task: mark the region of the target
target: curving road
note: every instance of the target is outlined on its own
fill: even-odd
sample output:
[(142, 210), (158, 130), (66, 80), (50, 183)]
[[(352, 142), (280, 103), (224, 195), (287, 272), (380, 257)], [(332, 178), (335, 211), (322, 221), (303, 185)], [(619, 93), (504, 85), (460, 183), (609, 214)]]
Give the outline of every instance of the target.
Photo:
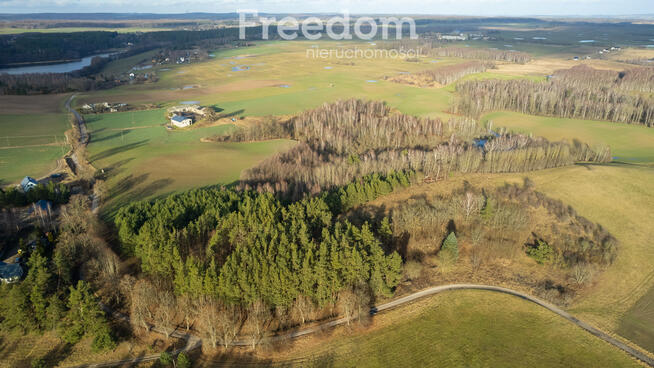
[[(452, 290), (481, 290), (502, 293), (518, 297), (536, 304), (562, 317), (595, 336), (611, 344), (635, 358), (654, 368), (654, 360), (645, 353), (622, 342), (586, 323), (576, 318), (560, 308), (554, 305), (533, 296), (514, 290), (497, 286), (470, 284), (451, 284), (432, 287), (371, 308), (370, 313), (372, 315), (401, 306), (425, 297)], [(273, 336), (269, 340), (276, 341), (298, 338), (304, 336), (347, 323), (348, 318), (341, 318), (312, 327), (285, 334)], [(152, 361), (159, 359), (160, 354), (156, 354), (133, 359), (78, 366), (74, 368), (101, 368)], [(196, 349), (202, 345), (202, 340), (196, 336), (174, 332), (171, 336), (184, 339), (188, 342), (185, 347), (176, 351), (175, 353)], [(251, 344), (246, 341), (239, 340), (231, 344), (238, 346), (246, 346)], [(115, 313), (113, 314), (119, 318), (124, 319), (129, 317)], [(153, 331), (162, 333), (154, 327)]]

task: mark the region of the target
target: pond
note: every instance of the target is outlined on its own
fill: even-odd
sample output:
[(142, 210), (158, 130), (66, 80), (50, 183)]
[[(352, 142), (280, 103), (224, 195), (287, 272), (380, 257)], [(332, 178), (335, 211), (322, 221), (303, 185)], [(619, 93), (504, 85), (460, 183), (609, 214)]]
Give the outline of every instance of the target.
[(107, 54), (99, 54), (85, 57), (77, 61), (54, 64), (42, 65), (33, 65), (0, 69), (0, 74), (5, 73), (15, 75), (34, 73), (66, 73), (78, 70), (90, 65), (93, 58), (96, 57), (106, 57), (113, 54), (105, 53)]

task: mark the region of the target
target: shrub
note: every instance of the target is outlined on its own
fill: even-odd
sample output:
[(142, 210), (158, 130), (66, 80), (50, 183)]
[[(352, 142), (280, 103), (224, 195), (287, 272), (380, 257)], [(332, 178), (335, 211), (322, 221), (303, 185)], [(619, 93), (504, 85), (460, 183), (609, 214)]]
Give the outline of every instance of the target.
[(404, 268), (406, 277), (411, 280), (414, 280), (420, 277), (421, 274), (423, 269), (423, 265), (419, 262), (414, 261), (410, 261), (405, 264)]
[(552, 259), (554, 253), (552, 248), (549, 244), (539, 239), (537, 241), (537, 246), (529, 247), (526, 252), (528, 256), (534, 259), (537, 263), (542, 264), (549, 263)]
[(192, 367), (192, 363), (189, 357), (183, 352), (182, 352), (178, 355), (177, 360), (177, 368), (190, 368)]

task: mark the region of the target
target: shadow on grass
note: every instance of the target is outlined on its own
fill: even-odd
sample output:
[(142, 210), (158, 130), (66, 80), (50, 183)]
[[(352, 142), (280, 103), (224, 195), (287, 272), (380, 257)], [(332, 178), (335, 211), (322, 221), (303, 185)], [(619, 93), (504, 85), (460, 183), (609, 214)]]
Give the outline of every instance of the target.
[(595, 167), (623, 167), (628, 168), (626, 167), (641, 168), (654, 168), (654, 163), (650, 162), (635, 162), (617, 161), (616, 160), (606, 163), (591, 163), (587, 162), (575, 163), (576, 166), (580, 166), (584, 167), (589, 170), (591, 170)]
[(228, 118), (235, 117), (241, 115), (243, 115), (245, 111), (244, 109), (239, 109), (241, 110), (236, 110), (232, 112), (226, 114), (222, 114), (218, 117), (223, 118)]
[(146, 139), (141, 141), (120, 146), (108, 149), (97, 154), (91, 157), (91, 161), (95, 161), (107, 158), (117, 154), (129, 151), (140, 147), (145, 145), (150, 141)]
[(59, 363), (69, 356), (71, 351), (72, 345), (67, 343), (62, 342), (49, 351), (43, 358), (46, 363), (48, 367), (54, 367), (59, 365)]
[[(122, 130), (112, 134), (110, 134), (104, 137), (98, 139), (91, 137), (90, 142), (92, 143), (96, 143), (124, 137), (124, 136), (128, 135), (131, 131), (132, 130)], [(99, 132), (92, 132), (94, 136)]]

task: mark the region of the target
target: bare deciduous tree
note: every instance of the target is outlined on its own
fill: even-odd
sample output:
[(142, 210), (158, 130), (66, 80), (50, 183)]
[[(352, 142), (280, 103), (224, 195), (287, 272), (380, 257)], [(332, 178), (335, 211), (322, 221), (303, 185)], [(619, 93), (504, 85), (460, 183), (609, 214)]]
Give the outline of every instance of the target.
[(310, 318), (315, 308), (313, 302), (307, 297), (303, 295), (298, 295), (293, 304), (291, 314), (303, 324)]
[(261, 343), (265, 336), (266, 331), (266, 327), (270, 321), (271, 315), (269, 307), (261, 300), (256, 300), (247, 308), (247, 317), (248, 333), (252, 349), (255, 349), (257, 344)]

